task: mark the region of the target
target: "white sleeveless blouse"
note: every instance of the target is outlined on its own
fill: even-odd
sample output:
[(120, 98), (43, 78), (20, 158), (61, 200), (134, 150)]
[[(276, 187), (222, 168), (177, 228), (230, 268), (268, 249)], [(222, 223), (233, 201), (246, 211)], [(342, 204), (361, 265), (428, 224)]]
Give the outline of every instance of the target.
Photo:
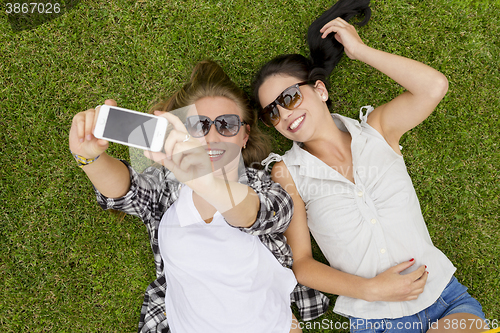
[(433, 245), (422, 215), (417, 197), (404, 163), (403, 157), (394, 152), (379, 132), (366, 123), (367, 116), (374, 109), (370, 106), (366, 115), (362, 114), (363, 107), (360, 112), (361, 123), (353, 119), (336, 114), (331, 115), (340, 130), (350, 132), (352, 139), (351, 144), (353, 163), (354, 184), (319, 159), (304, 150), (295, 141), (292, 148), (282, 157), (306, 206), (309, 229), (331, 266), (344, 272), (367, 278), (371, 278), (397, 264), (415, 258), (415, 264), (402, 274), (410, 273), (422, 265), (428, 265), (429, 276), (423, 293), (415, 300), (403, 302), (372, 302), (341, 296), (337, 299), (334, 311), (342, 315), (369, 319), (382, 318), (397, 318), (414, 314), (432, 305), (438, 298), (453, 275), (456, 269), (447, 257)]
[(178, 199), (165, 213), (159, 226), (158, 235), (160, 252), (165, 265), (164, 269), (167, 282), (165, 305), (170, 327), (173, 333), (194, 332), (217, 333), (289, 333), (292, 316), (290, 305), (290, 295), (297, 282), (291, 269), (283, 267), (257, 236), (251, 235), (229, 225), (220, 213), (216, 212), (211, 223), (205, 223), (194, 205), (192, 197), (193, 190), (183, 185)]

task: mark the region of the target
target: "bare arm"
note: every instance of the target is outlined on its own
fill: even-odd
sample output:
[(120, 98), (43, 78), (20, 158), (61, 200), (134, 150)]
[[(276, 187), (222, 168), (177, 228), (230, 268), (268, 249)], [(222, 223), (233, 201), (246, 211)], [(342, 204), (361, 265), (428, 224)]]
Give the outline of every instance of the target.
[(345, 51), (349, 58), (359, 60), (375, 68), (385, 74), (408, 90), (386, 104), (376, 108), (368, 118), (368, 123), (380, 132), (395, 151), (399, 153), (398, 143), (403, 134), (419, 124), (429, 116), (447, 92), (448, 88), (448, 81), (443, 74), (424, 64), (407, 58), (377, 50), (365, 45), (359, 37), (354, 27), (338, 17), (324, 26), (321, 30), (324, 37), (332, 32), (336, 33), (335, 38), (344, 45)]
[(292, 268), (299, 283), (314, 289), (333, 294), (341, 295), (371, 301), (405, 301), (415, 299), (422, 293), (427, 279), (424, 265), (408, 275), (399, 275), (400, 272), (412, 266), (414, 262), (408, 261), (395, 266), (371, 279), (367, 279), (340, 271), (315, 260), (312, 255), (310, 236), (307, 221), (305, 205), (298, 193), (292, 178), (283, 162), (279, 162), (274, 165), (272, 172), (272, 179), (281, 185), (292, 197), (294, 204), (294, 214), (289, 227), (285, 233), (288, 243), (292, 249), (294, 263)]
[[(70, 131), (69, 138), (69, 145), (72, 152), (88, 159), (99, 157), (96, 161), (82, 168), (96, 188), (104, 195), (110, 198), (117, 198), (126, 194), (130, 186), (130, 175), (127, 167), (120, 161), (107, 155), (105, 152), (109, 145), (108, 141), (97, 139), (92, 135), (97, 117), (98, 110), (90, 109), (74, 116)], [(106, 104), (116, 106), (116, 102), (112, 100), (107, 100)]]

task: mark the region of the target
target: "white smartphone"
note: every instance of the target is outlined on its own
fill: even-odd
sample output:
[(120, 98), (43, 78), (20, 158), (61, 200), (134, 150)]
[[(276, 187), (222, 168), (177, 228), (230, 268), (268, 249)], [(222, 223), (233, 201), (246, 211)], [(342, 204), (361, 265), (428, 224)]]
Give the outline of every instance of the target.
[(107, 105), (101, 105), (94, 131), (95, 138), (103, 139), (125, 145), (151, 151), (158, 152), (162, 150), (165, 139), (168, 123), (167, 119), (144, 113)]

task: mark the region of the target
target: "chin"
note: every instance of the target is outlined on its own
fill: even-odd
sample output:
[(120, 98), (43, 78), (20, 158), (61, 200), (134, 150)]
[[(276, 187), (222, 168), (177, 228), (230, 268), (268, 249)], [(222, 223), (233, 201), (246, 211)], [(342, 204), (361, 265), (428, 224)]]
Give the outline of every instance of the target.
[(223, 177), (222, 169), (226, 173), (238, 168), (241, 154), (237, 154), (236, 156), (225, 153), (223, 157), (221, 159), (212, 162), (212, 169), (214, 173), (214, 176), (219, 177)]

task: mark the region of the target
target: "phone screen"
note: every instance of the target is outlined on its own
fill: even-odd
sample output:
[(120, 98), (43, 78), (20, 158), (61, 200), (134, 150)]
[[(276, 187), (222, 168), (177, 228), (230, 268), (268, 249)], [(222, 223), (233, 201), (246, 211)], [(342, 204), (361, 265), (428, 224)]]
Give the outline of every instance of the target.
[(157, 119), (152, 117), (122, 111), (114, 108), (110, 108), (103, 134), (104, 137), (145, 147), (150, 148), (152, 143), (157, 123)]

